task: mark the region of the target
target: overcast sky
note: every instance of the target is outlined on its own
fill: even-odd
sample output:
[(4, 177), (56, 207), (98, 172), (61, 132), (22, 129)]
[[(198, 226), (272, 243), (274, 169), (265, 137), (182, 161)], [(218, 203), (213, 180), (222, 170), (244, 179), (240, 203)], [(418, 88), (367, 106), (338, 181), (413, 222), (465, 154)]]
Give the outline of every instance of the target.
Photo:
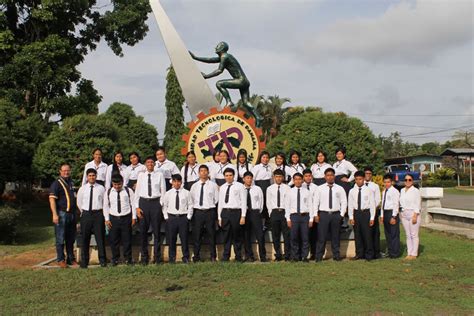
[[(161, 2), (189, 50), (200, 56), (213, 56), (215, 44), (223, 40), (230, 44), (230, 53), (237, 57), (251, 81), (251, 93), (289, 97), (293, 106), (320, 106), (326, 112), (342, 111), (360, 118), (377, 134), (389, 135), (392, 131), (400, 131), (406, 140), (421, 143), (435, 140), (443, 142), (449, 139), (455, 128), (474, 130), (473, 37), (473, 6), (470, 0), (391, 1), (387, 0), (203, 0), (162, 0)], [(101, 112), (117, 100), (133, 106), (137, 114), (144, 116), (146, 121), (156, 126), (162, 139), (165, 122), (165, 83), (166, 70), (170, 63), (154, 17), (150, 15), (148, 22), (150, 30), (145, 39), (134, 47), (124, 47), (124, 58), (116, 57), (104, 42), (89, 55), (80, 67), (84, 77), (93, 80), (96, 88), (103, 97), (100, 107)], [(202, 71), (212, 71), (212, 66), (200, 64)], [(215, 92), (214, 80), (209, 80), (210, 88)], [(219, 78), (229, 78), (227, 72)], [(239, 96), (234, 93), (233, 97), (236, 101)]]

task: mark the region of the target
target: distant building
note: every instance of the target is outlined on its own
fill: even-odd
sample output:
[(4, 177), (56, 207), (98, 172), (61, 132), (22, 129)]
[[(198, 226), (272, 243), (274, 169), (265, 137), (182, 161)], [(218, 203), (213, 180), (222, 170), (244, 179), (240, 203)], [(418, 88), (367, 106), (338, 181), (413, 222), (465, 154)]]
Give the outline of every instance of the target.
[[(386, 158), (385, 161), (386, 166), (390, 165), (407, 164), (409, 165), (412, 171), (417, 171), (425, 175), (434, 172), (443, 166), (443, 157), (438, 155), (426, 154), (420, 154), (416, 155), (400, 157)], [(424, 168), (424, 172), (420, 172), (420, 168), (423, 164)]]
[[(465, 173), (469, 173), (470, 186), (473, 186), (473, 176), (472, 165), (474, 158), (474, 148), (449, 148), (444, 151), (441, 155), (442, 156), (452, 157), (456, 159), (459, 170)], [(458, 177), (458, 185), (460, 184), (459, 179), (459, 174)]]

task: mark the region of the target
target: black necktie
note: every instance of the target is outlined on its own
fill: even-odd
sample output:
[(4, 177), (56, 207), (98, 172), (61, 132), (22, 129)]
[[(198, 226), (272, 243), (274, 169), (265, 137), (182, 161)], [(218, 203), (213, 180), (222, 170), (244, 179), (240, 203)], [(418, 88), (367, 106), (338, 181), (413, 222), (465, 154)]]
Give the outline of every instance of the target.
[(331, 211), (333, 206), (332, 191), (332, 186), (329, 186), (329, 208)]
[(359, 187), (358, 198), (358, 209), (360, 212), (361, 208), (361, 199), (362, 201), (361, 190), (363, 188)]
[(281, 185), (278, 185), (277, 196), (277, 207), (280, 208), (281, 199), (280, 186)]
[(309, 192), (310, 188), (310, 184), (307, 184), (307, 189)]
[(89, 208), (89, 211), (92, 211), (93, 210), (92, 206), (93, 208), (93, 187), (95, 186), (91, 185), (90, 190)]
[(117, 191), (117, 211), (120, 215), (121, 211), (121, 204), (120, 191)]
[(202, 206), (203, 206), (204, 193), (204, 189), (205, 183), (201, 183), (201, 188), (200, 192), (199, 205)]
[(370, 184), (367, 182), (364, 184), (367, 186)]
[(178, 212), (180, 207), (179, 202), (180, 204), (179, 199), (179, 192), (177, 189), (176, 194), (176, 196), (175, 207)]
[(299, 214), (301, 211), (300, 193), (300, 188), (298, 188), (297, 195), (297, 213)]
[(247, 206), (248, 210), (252, 210), (252, 204), (250, 192), (250, 188), (247, 188)]
[(386, 189), (384, 193), (383, 199), (382, 210), (382, 211), (385, 210), (385, 206), (386, 196), (388, 190)]
[(152, 195), (152, 185), (151, 178), (151, 174), (148, 174), (148, 196), (151, 197)]
[(229, 184), (226, 191), (225, 198), (225, 203), (228, 203), (229, 201), (230, 191), (230, 187), (231, 189), (232, 184)]

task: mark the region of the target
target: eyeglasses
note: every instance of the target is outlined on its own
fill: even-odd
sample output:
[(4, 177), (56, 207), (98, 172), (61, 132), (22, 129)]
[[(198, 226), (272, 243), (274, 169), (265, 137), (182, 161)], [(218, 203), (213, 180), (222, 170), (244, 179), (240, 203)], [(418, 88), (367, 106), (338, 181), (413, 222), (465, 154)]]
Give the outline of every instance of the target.
[(411, 182), (414, 180), (412, 179), (408, 178), (403, 180), (406, 182)]

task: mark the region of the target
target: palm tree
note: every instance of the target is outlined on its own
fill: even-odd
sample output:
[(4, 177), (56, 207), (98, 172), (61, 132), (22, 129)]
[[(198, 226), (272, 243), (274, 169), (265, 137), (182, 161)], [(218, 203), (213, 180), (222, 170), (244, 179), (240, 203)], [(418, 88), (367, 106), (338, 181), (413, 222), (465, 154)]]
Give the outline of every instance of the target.
[(281, 98), (277, 95), (273, 95), (263, 100), (266, 102), (261, 102), (257, 104), (257, 109), (264, 119), (263, 118), (262, 128), (265, 141), (267, 142), (269, 141), (278, 134), (282, 121), (283, 113), (287, 110), (283, 108), (285, 103), (291, 102), (290, 98)]

